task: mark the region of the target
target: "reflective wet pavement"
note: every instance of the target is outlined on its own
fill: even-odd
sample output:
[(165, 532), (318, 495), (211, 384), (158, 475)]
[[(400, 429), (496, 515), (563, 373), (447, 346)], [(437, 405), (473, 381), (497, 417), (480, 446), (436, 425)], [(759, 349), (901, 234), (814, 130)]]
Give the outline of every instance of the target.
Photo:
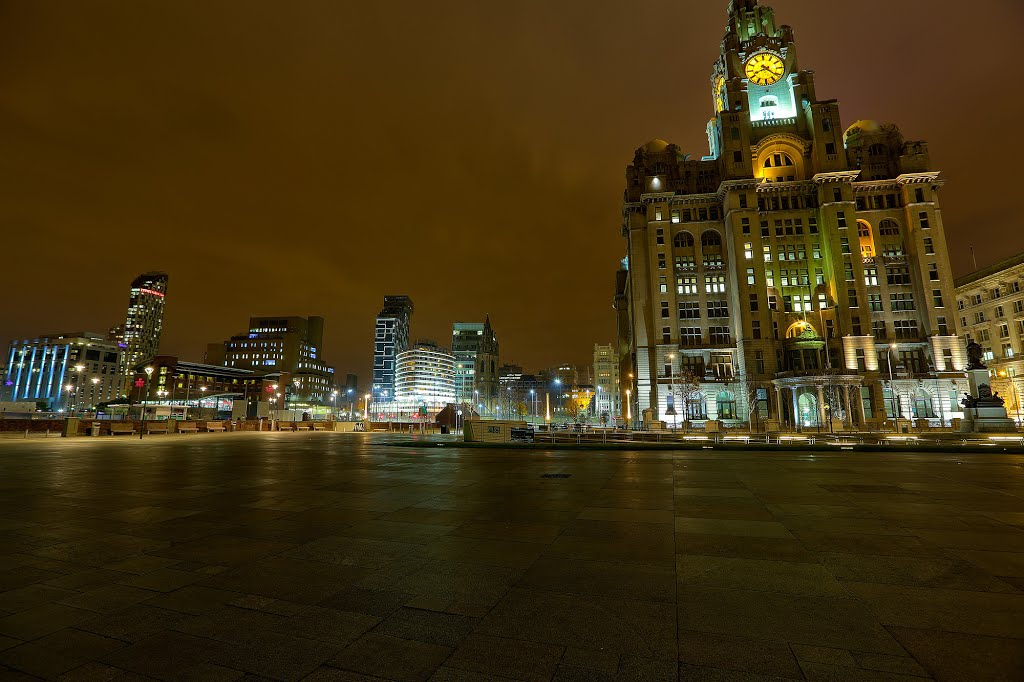
[(759, 680), (1020, 679), (1024, 670), (1024, 456), (987, 454), (939, 455), (814, 452), (545, 452), (385, 446), (386, 435), (284, 433), (160, 436), (147, 439), (0, 441), (0, 677), (81, 680), (163, 679), (394, 680)]

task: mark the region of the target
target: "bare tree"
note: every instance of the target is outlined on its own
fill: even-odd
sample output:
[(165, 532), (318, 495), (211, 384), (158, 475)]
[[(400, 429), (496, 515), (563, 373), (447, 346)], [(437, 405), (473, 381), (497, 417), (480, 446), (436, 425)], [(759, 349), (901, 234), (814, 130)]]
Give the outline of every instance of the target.
[(683, 419), (684, 425), (688, 425), (692, 411), (692, 407), (699, 402), (701, 393), (701, 378), (690, 370), (684, 370), (681, 374), (676, 377), (674, 389), (675, 396), (679, 398), (679, 404), (682, 409)]
[(762, 387), (756, 382), (752, 376), (744, 373), (737, 376), (736, 381), (738, 392), (745, 402), (746, 416), (746, 420), (748, 423), (748, 428), (752, 430), (755, 422), (754, 416), (758, 411), (759, 407), (758, 400), (758, 392)]

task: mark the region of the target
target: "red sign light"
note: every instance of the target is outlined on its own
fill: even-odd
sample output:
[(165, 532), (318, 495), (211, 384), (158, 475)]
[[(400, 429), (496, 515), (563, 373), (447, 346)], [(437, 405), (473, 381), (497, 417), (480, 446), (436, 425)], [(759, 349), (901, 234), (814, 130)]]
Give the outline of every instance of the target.
[(138, 388), (145, 386), (145, 380), (141, 378), (140, 378), (136, 380), (134, 385)]

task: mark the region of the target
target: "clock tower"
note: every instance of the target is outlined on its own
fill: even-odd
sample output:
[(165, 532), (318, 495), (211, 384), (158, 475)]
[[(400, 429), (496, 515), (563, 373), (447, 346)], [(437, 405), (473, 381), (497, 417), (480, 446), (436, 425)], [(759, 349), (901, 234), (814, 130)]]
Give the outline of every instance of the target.
[(634, 377), (627, 396), (636, 419), (659, 421), (681, 408), (689, 422), (742, 422), (755, 414), (793, 430), (832, 421), (830, 428), (866, 428), (871, 420), (922, 418), (947, 420), (961, 413), (950, 393), (962, 383), (965, 355), (955, 329), (959, 316), (947, 306), (955, 299), (937, 193), (943, 182), (931, 166), (926, 142), (906, 140), (896, 125), (861, 120), (843, 130), (838, 101), (817, 98), (813, 71), (801, 68), (793, 28), (778, 23), (773, 9), (755, 0), (731, 0), (720, 50), (712, 65), (709, 85), (714, 116), (706, 126), (710, 153), (698, 159), (665, 140), (652, 140), (639, 149), (627, 170), (622, 232), (628, 244), (620, 300), (628, 301), (630, 325), (619, 345), (632, 351), (620, 364), (621, 375)]

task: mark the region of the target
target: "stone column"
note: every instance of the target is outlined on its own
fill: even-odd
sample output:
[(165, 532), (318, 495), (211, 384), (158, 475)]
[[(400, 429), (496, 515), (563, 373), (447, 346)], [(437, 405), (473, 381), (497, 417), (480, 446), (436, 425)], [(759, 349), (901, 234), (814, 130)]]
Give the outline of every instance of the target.
[(820, 425), (824, 425), (826, 417), (825, 405), (824, 388), (822, 384), (817, 384), (816, 386), (818, 402), (818, 419)]
[(866, 415), (864, 410), (864, 406), (861, 389), (861, 385), (854, 386), (855, 396), (855, 400), (858, 407), (858, 412), (860, 419), (860, 430), (866, 430)]
[(783, 413), (783, 406), (781, 389), (777, 385), (774, 386), (776, 397), (776, 410), (774, 415), (780, 426), (784, 426)]
[(797, 388), (798, 387), (792, 386), (789, 389), (792, 395), (792, 401), (793, 409), (792, 418), (794, 431), (800, 431), (800, 419)]
[(852, 428), (853, 423), (852, 414), (850, 413), (849, 398), (849, 386), (844, 384), (841, 388), (840, 394), (842, 406), (844, 414), (844, 426)]

